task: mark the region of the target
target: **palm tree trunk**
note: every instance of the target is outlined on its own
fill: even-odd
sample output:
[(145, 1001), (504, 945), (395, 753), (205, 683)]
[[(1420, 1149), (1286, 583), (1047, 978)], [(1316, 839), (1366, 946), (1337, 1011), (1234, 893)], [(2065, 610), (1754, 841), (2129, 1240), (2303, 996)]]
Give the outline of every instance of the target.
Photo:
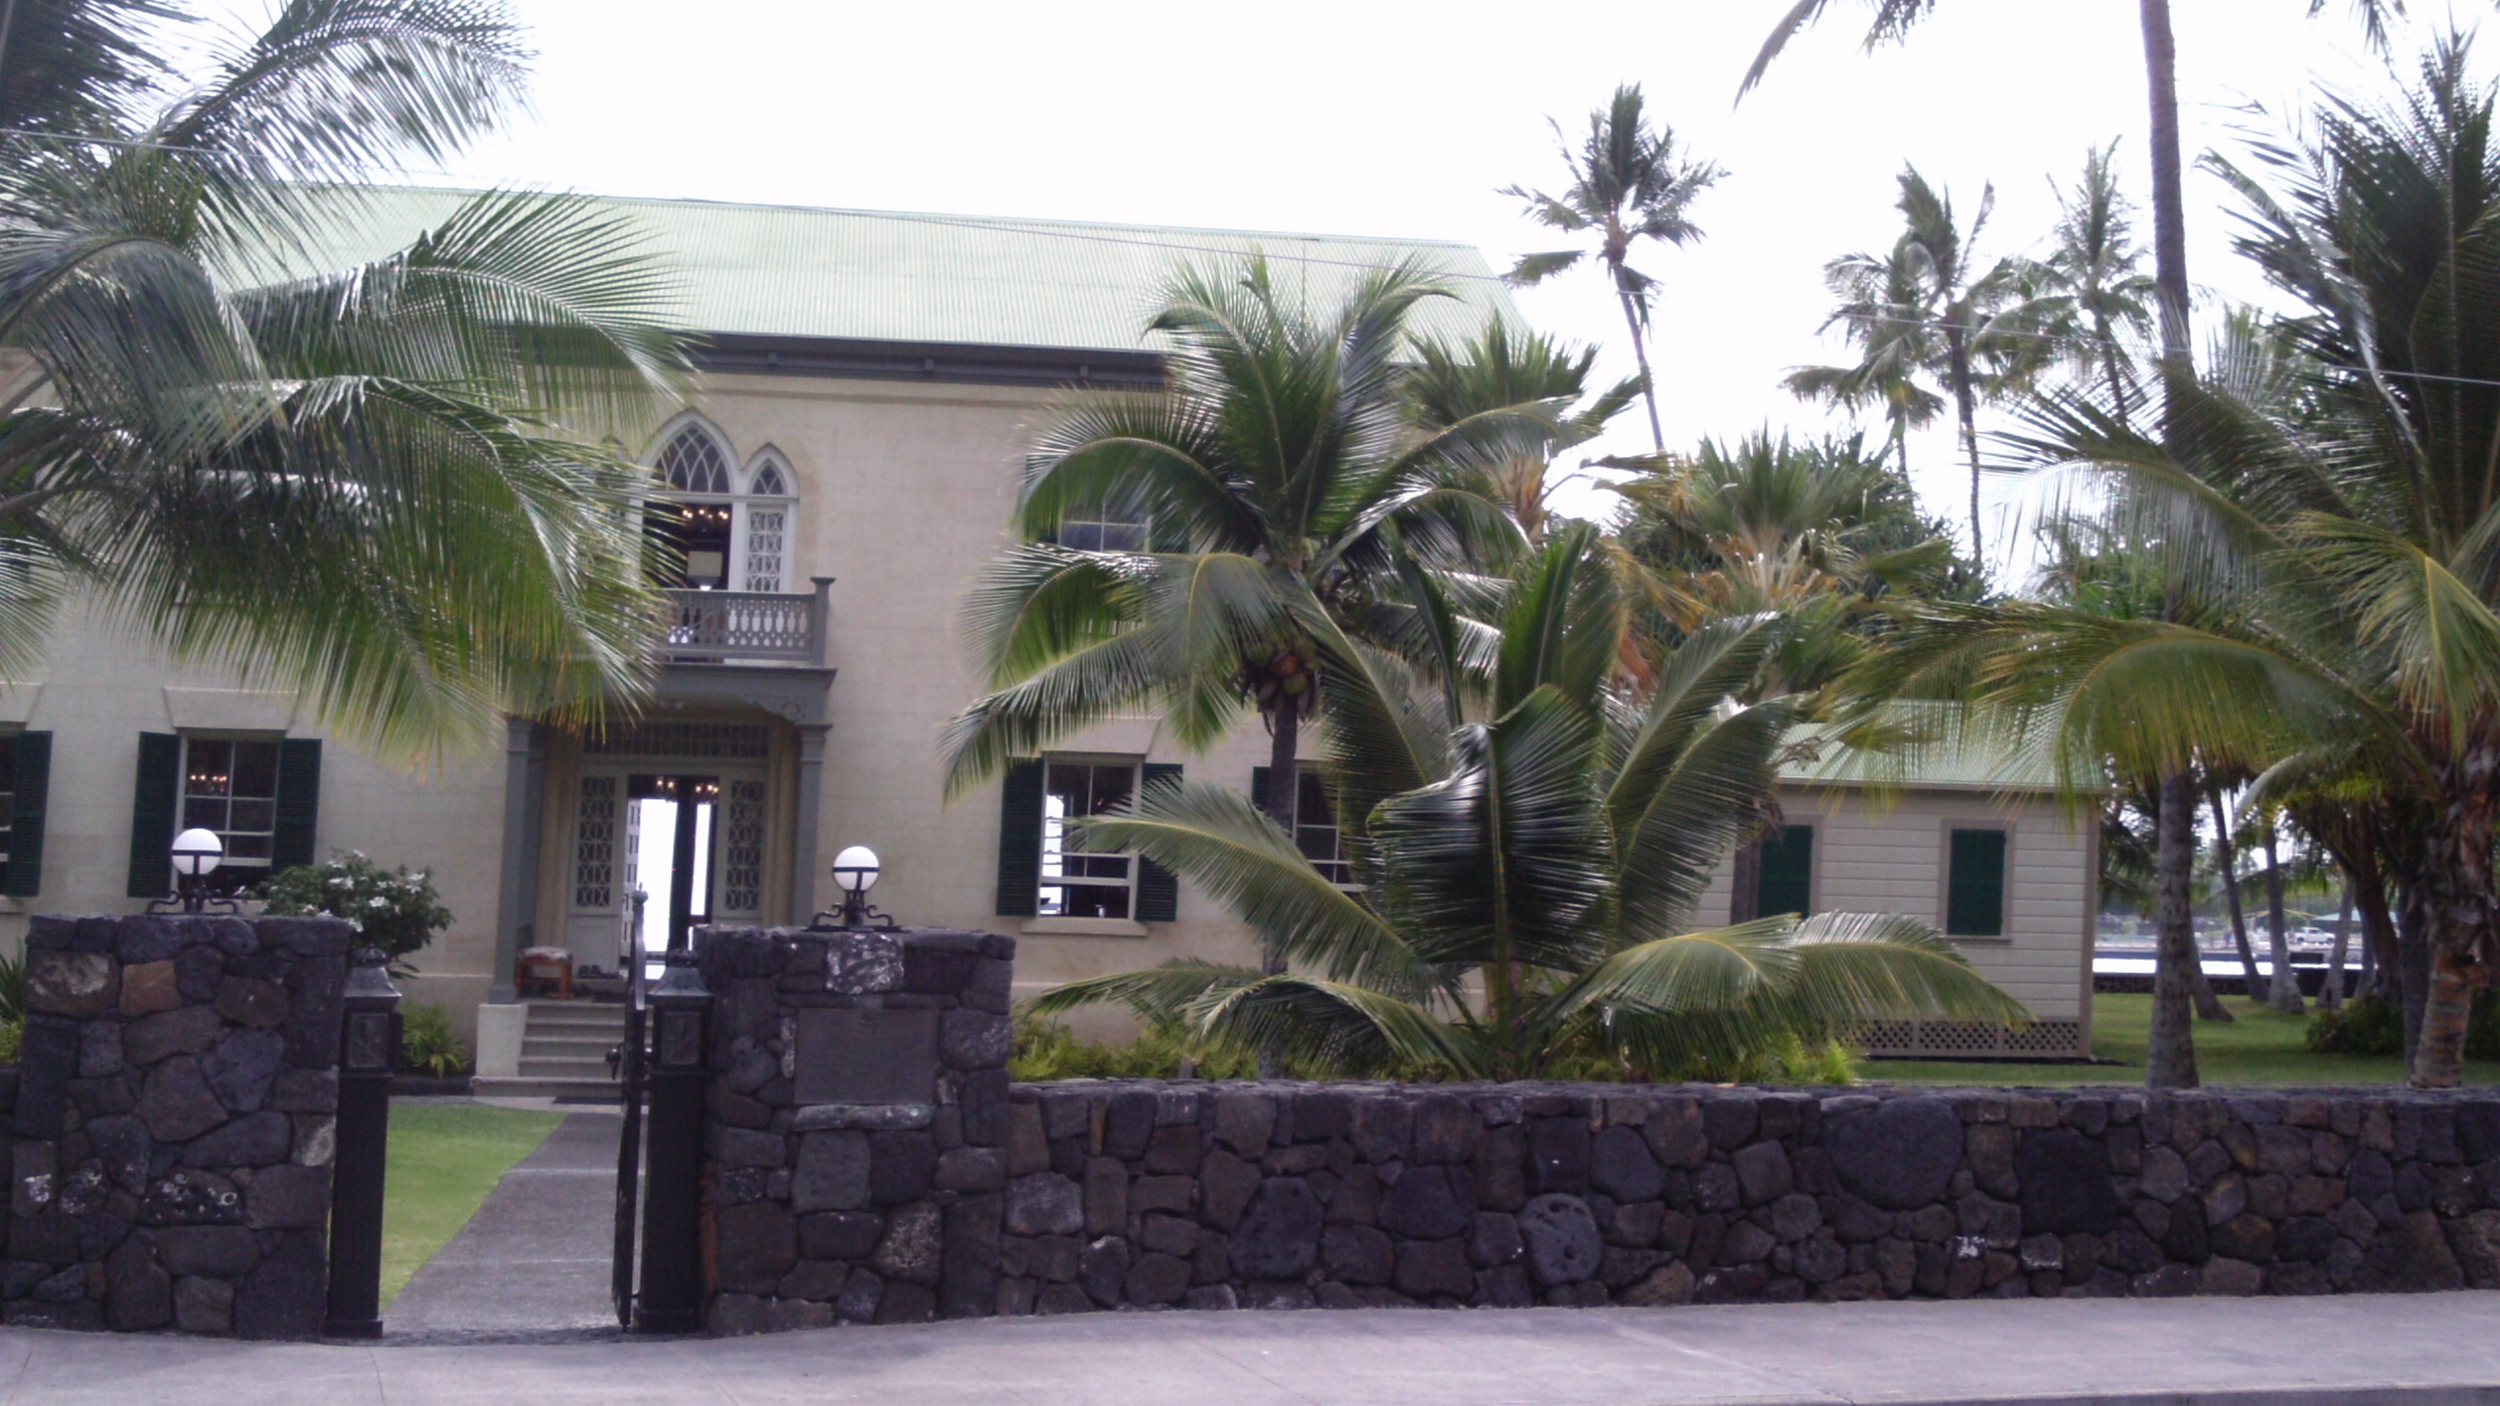
[(2339, 1010), (2343, 1003), (2346, 964), (2349, 954), (2349, 938), (2354, 906), (2354, 889), (2348, 875), (2343, 883), (2338, 919), (2326, 974), (2322, 982), (2319, 1000), (2322, 1009)]
[(2237, 952), (2242, 964), (2249, 998), (2264, 1002), (2270, 999), (2270, 985), (2257, 969), (2253, 949), (2247, 934), (2244, 912), (2236, 874), (2236, 855), (2227, 814), (2218, 788), (2210, 788), (2208, 794), (2217, 827), (2217, 869), (2226, 898), (2228, 914)]
[(2493, 869), (2495, 828), (2500, 819), (2500, 730), (2486, 722), (2475, 726), (2456, 755), (2438, 768), (2443, 805), (2435, 818), (2423, 877), (2427, 880), (2429, 965), (2420, 1040), (2412, 1061), (2410, 1083), (2419, 1088), (2453, 1088), (2459, 1083), (2468, 1010), (2477, 990), (2490, 984), (2496, 920)]
[(2295, 1015), (2304, 1013), (2305, 1008), (2299, 982), (2291, 962), (2282, 874), (2279, 856), (2276, 825), (2270, 817), (2265, 836), (2264, 851), (2267, 863), (2266, 884), (2271, 932), (2269, 951), (2272, 974), (2269, 981), (2270, 1005), (2278, 1012)]
[[(1290, 838), (1295, 832), (1298, 785), (1298, 737), (1301, 698), (1280, 693), (1269, 716), (1272, 736), (1266, 803), (1267, 814)], [(1258, 1051), (1258, 1076), (1265, 1081), (1286, 1078), (1287, 1074), (1281, 1050), (1272, 1045)], [(1266, 975), (1281, 975), (1287, 966), (1282, 952), (1274, 942), (1262, 943), (1261, 968)]]
[(2393, 975), (2401, 1011), (2406, 1068), (2410, 1070), (2417, 1051), (2426, 1014), (2431, 963), (2429, 958), (2430, 904), (2427, 887), (2415, 873), (2401, 880), (2397, 917)]
[(1950, 370), (1957, 414), (1958, 431), (1970, 472), (1969, 512), (1973, 560), (1985, 576), (1985, 558), (1980, 505), (1981, 469), (1975, 434), (1975, 393), (1967, 348), (1958, 330), (1949, 336)]
[(2154, 892), (2157, 956), (2146, 1077), (2150, 1088), (2187, 1088), (2199, 1085), (2193, 1039), (2193, 975), (2202, 959), (2195, 942), (2189, 900), (2194, 852), (2195, 797), (2191, 777), (2182, 769), (2159, 782), (2156, 824), (2156, 874)]
[[(1632, 345), (1643, 382), (1643, 394), (1656, 453), (1663, 458), (1665, 451), (1656, 395), (1654, 378), (1646, 352), (1645, 341), (1637, 306), (1631, 294), (1619, 288), (1619, 301), (1625, 314)], [(1620, 283), (1621, 269), (1614, 270)]]

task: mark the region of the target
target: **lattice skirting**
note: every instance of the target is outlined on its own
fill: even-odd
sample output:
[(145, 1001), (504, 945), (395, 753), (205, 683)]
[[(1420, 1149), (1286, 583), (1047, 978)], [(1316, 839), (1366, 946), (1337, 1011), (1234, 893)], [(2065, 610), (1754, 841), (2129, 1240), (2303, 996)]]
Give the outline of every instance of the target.
[(1878, 1022), (1863, 1029), (1858, 1037), (1869, 1055), (1938, 1059), (1974, 1059), (2087, 1057), (2090, 1053), (2083, 1023), (2076, 1020), (2042, 1020), (2012, 1031), (2000, 1027), (1942, 1021)]

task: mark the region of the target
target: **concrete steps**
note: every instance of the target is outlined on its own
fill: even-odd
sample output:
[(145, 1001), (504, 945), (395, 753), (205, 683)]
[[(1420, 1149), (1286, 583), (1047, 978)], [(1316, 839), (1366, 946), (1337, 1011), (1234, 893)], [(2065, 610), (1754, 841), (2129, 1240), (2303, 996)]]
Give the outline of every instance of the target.
[(481, 1096), (616, 1099), (620, 1091), (611, 1077), (606, 1055), (623, 1040), (626, 1011), (622, 1005), (576, 1001), (529, 1001), (516, 1076), (479, 1077), (473, 1081), (473, 1092)]

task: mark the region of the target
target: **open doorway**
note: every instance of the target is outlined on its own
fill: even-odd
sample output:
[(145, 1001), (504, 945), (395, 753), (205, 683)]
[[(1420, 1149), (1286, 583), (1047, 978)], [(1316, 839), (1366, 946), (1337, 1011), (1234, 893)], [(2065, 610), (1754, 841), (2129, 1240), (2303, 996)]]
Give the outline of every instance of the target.
[(646, 894), (635, 936), (638, 957), (651, 964), (658, 953), (686, 948), (691, 930), (712, 920), (721, 779), (713, 776), (630, 772), (626, 778), (627, 824), (627, 883)]

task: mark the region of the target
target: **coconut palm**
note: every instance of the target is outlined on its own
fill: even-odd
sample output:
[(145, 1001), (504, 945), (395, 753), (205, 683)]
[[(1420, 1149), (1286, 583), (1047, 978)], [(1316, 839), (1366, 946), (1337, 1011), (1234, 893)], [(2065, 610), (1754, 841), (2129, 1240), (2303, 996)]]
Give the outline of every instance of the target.
[[(2146, 82), (2154, 232), (2155, 291), (2165, 381), (2186, 375), (2190, 358), (2190, 281), (2187, 267), (2183, 171), (2176, 75), (2177, 54), (2169, 0), (2141, 0), (2138, 10)], [(2196, 961), (2187, 888), (2193, 867), (2194, 830), (2189, 818), (2196, 794), (2192, 779), (2183, 772), (2159, 777), (2162, 896), (2156, 911), (2169, 915), (2162, 929), (2149, 1076), (2158, 1083), (2170, 1071), (2183, 1071), (2192, 1083), (2194, 1071), (2186, 997), (2195, 976), (2182, 964)], [(1938, 0), (1858, 0), (1870, 21), (1862, 42), (1867, 51), (1905, 39), (1912, 27), (1933, 13)], [(1758, 84), (1785, 45), (1829, 10), (1832, 0), (1796, 0), (1775, 25), (1740, 84), (1738, 98)], [(2402, 11), (2401, 0), (2351, 0), (2373, 48), (2385, 45), (2387, 18)], [(2165, 424), (2173, 433), (2184, 431), (2165, 398)], [(2326, 8), (2328, 0), (2306, 0), (2312, 19)]]
[(1502, 192), (1525, 201), (1530, 219), (1566, 234), (1596, 236), (1596, 246), (1521, 256), (1508, 277), (1515, 285), (1530, 286), (1594, 257), (1615, 290), (1638, 366), (1656, 454), (1666, 453), (1658, 412), (1655, 379), (1646, 351), (1656, 279), (1630, 265), (1635, 244), (1644, 240), (1680, 247), (1701, 239), (1702, 231), (1690, 214), (1693, 203), (1724, 174), (1715, 164), (1680, 153), (1671, 126), (1649, 127), (1639, 85), (1619, 86), (1608, 106), (1591, 113), (1588, 134), (1576, 152), (1557, 123), (1555, 131), (1572, 181), (1559, 196), (1516, 184)]
[(1793, 391), (1845, 400), (1884, 399), (1898, 438), (1914, 412), (1891, 407), (1934, 399), (1908, 378), (1923, 372), (1954, 404), (1958, 437), (1970, 474), (1969, 520), (1973, 561), (1985, 561), (1980, 512), (1981, 463), (1976, 428), (1977, 407), (2025, 385), (2043, 360), (2040, 327), (2053, 306), (2031, 293), (2032, 272), (2027, 262), (2009, 257), (1983, 264), (1974, 251), (1993, 209), (1993, 187), (1987, 187), (1967, 230), (1959, 226), (1949, 194), (1933, 187), (1914, 167), (1905, 167), (1898, 179), (1904, 230), (1888, 254), (1849, 254), (1826, 265), (1826, 283), (1842, 301), (1825, 325), (1838, 325), (1865, 353), (1856, 368), (1814, 368), (1789, 378)]
[(1462, 723), (1381, 667), (1329, 717), (1323, 757), (1363, 888), (1351, 894), (1322, 875), (1281, 830), (1234, 791), (1197, 781), (1149, 788), (1129, 814), (1087, 821), (1088, 833), (1185, 873), (1298, 965), (1287, 975), (1192, 960), (1076, 983), (1041, 998), (1043, 1012), (1113, 1001), (1183, 1023), (1200, 1038), (1283, 1046), (1303, 1062), (1356, 1072), (1417, 1065), (1466, 1076), (1531, 1077), (1600, 1060), (1643, 1073), (1724, 1072), (1784, 1037), (1826, 1040), (1867, 1019), (1937, 1015), (2014, 1023), (2025, 1014), (1922, 923), (1882, 915), (1787, 916), (1699, 931), (1693, 917), (1715, 867), (1759, 825), (1794, 712), (1786, 698), (1737, 705), (1776, 634), (1768, 617), (1718, 621), (1686, 637), (1646, 699), (1625, 697), (1610, 685), (1623, 613), (1615, 577), (1593, 529), (1582, 523), (1557, 534), (1522, 570), (1509, 592), (1482, 722)]
[(2039, 265), (2041, 291), (2056, 301), (2048, 329), (2076, 376), (2098, 376), (2110, 404), (2124, 412), (2136, 397), (2130, 345), (2142, 342), (2153, 331), (2155, 280), (2140, 271), (2141, 251), (2133, 241), (2129, 206), (2111, 165), (2115, 144), (2088, 151), (2084, 171), (2070, 190), (2059, 192), (2060, 215), (2050, 256)]
[[(1115, 713), (1154, 706), (1182, 746), (1205, 747), (1223, 738), (1250, 705), (1270, 729), (1273, 775), (1295, 776), (1303, 724), (1327, 711), (1342, 679), (1356, 685), (1371, 666), (1358, 638), (1405, 647), (1459, 627), (1429, 583), (1436, 568), (1505, 560), (1521, 548), (1519, 528), (1480, 486), (1514, 455), (1537, 452), (1556, 431), (1550, 402), (1481, 409), (1430, 431), (1415, 430), (1399, 377), (1408, 315), (1440, 285), (1404, 267), (1366, 276), (1326, 318), (1305, 315), (1303, 295), (1256, 257), (1239, 269), (1187, 271), (1174, 277), (1151, 327), (1169, 338), (1163, 391), (1071, 397), (1037, 438), (1016, 513), (1026, 542), (985, 567), (967, 603), (966, 622), (989, 691), (950, 723), (943, 738), (949, 794), (959, 794), (1020, 757)], [(1077, 550), (1048, 540), (1079, 509), (1150, 519), (1167, 552)], [(1291, 833), (1296, 786), (1270, 787), (1270, 815)]]
[(1598, 437), (1642, 390), (1640, 377), (1627, 378), (1591, 395), (1590, 374), (1596, 355), (1595, 347), (1575, 348), (1549, 336), (1516, 330), (1499, 317), (1489, 319), (1475, 338), (1463, 344), (1421, 343), (1405, 382), (1417, 424), (1430, 432), (1445, 429), (1483, 413), (1530, 404), (1556, 405), (1554, 434), (1538, 451), (1514, 456), (1494, 468), (1491, 489), (1532, 543), (1543, 540), (1552, 492), (1571, 476), (1558, 479), (1552, 474), (1554, 457)]
[(17, 0), (0, 25), (0, 319), (27, 361), (0, 390), (0, 671), (33, 663), (67, 594), (173, 649), (302, 693), (330, 726), (407, 756), (490, 737), (505, 708), (595, 707), (644, 686), (654, 605), (634, 517), (648, 476), (593, 441), (652, 421), (682, 364), (665, 322), (671, 285), (628, 228), (571, 200), (505, 193), (474, 198), (408, 248), (358, 268), (322, 269), (310, 254), (362, 218), (359, 183), (409, 157), (437, 160), (494, 126), (524, 79), (517, 32), (500, 4), (464, 0), (291, 0), (260, 34), (209, 50), (195, 77), (176, 68), (161, 6), (101, 0)]
[(1795, 395), (1855, 410), (1880, 406), (1888, 426), (1898, 479), (1909, 484), (1908, 433), (1931, 422), (1944, 405), (1944, 398), (1918, 381), (1934, 356), (1928, 324), (1910, 312), (1919, 302), (1918, 257), (1907, 244), (1898, 244), (1882, 258), (1880, 269), (1854, 264), (1826, 269), (1827, 282), (1844, 299), (1825, 323), (1826, 330), (1837, 325), (1861, 351), (1854, 365), (1802, 367), (1786, 376), (1783, 383)]

